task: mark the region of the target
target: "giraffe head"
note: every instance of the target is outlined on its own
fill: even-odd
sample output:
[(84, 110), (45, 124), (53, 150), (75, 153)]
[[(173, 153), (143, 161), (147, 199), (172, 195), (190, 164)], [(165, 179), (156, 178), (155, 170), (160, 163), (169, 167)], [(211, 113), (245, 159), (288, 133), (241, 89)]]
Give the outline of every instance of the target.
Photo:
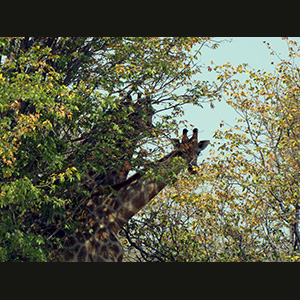
[(188, 165), (188, 170), (191, 174), (195, 174), (198, 172), (196, 171), (192, 168), (197, 166), (197, 159), (202, 150), (206, 148), (210, 141), (208, 140), (203, 140), (199, 142), (198, 141), (198, 130), (199, 129), (195, 128), (193, 130), (193, 134), (191, 138), (188, 138), (187, 135), (188, 130), (186, 129), (183, 130), (182, 138), (181, 143), (179, 139), (174, 139), (172, 140), (174, 144), (176, 150), (180, 151), (181, 157), (183, 157), (186, 161)]

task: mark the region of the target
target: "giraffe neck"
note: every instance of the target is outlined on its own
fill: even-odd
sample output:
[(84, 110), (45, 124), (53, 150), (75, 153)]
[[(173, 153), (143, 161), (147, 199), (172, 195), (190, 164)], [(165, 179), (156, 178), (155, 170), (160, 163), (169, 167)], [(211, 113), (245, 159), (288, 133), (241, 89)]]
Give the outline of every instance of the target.
[[(98, 192), (94, 193), (87, 204), (87, 218), (82, 230), (77, 232), (71, 236), (66, 238), (65, 242), (65, 246), (68, 250), (64, 252), (62, 260), (67, 261), (71, 260), (76, 261), (121, 261), (123, 254), (123, 248), (117, 237), (120, 230), (123, 225), (140, 210), (166, 186), (166, 180), (157, 181), (150, 178), (146, 178), (143, 174), (136, 173), (125, 181), (119, 184), (112, 186), (115, 191), (107, 195), (102, 195)], [(173, 151), (159, 161), (163, 163), (172, 157), (181, 156), (181, 151)]]
[[(129, 219), (139, 212), (152, 199), (167, 185), (166, 180), (162, 178), (158, 181), (154, 179), (148, 178), (144, 175), (136, 173), (125, 181), (121, 183), (114, 186), (113, 187), (117, 192), (120, 199), (120, 206), (117, 211), (117, 217), (121, 226), (122, 226), (129, 221)], [(160, 163), (166, 162), (171, 158), (178, 156), (182, 156), (182, 151), (174, 151), (157, 161)], [(179, 169), (178, 171), (175, 173), (179, 173)], [(178, 179), (176, 178), (173, 182)]]

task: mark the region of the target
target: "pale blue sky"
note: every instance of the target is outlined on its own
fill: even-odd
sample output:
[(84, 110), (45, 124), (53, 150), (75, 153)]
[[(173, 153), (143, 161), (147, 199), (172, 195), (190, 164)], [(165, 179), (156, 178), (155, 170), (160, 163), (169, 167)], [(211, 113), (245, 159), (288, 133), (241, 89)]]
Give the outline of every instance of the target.
[[(211, 61), (214, 61), (215, 65), (221, 65), (228, 62), (235, 67), (242, 63), (248, 63), (251, 68), (264, 70), (272, 73), (276, 65), (280, 61), (273, 55), (269, 55), (270, 51), (262, 41), (267, 41), (276, 52), (281, 54), (283, 58), (287, 58), (287, 49), (286, 42), (279, 37), (233, 37), (231, 42), (223, 42), (217, 49), (213, 50), (206, 48), (203, 49), (201, 59), (201, 63), (209, 66)], [(215, 131), (220, 128), (219, 125), (221, 121), (234, 125), (236, 116), (235, 112), (226, 103), (216, 102), (214, 110), (210, 108), (208, 103), (203, 109), (190, 105), (186, 107), (184, 119), (186, 119), (192, 124), (196, 126), (199, 130), (199, 139), (211, 139)], [(215, 80), (216, 75), (212, 72), (203, 72), (199, 78), (203, 80)], [(205, 158), (209, 151), (204, 151), (202, 158)], [(290, 39), (295, 40), (300, 44), (300, 37)], [(215, 40), (221, 40), (226, 38), (215, 38)], [(274, 65), (270, 65), (273, 60)]]

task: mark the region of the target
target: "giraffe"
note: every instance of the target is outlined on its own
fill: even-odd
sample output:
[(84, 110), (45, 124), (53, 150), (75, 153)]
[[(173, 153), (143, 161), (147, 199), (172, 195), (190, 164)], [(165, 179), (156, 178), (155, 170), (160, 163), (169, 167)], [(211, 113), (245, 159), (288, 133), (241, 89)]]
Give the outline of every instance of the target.
[[(123, 249), (118, 239), (118, 233), (122, 227), (126, 223), (167, 185), (166, 180), (157, 180), (145, 176), (145, 174), (136, 173), (123, 182), (111, 186), (113, 190), (110, 194), (104, 195), (99, 192), (95, 192), (87, 202), (86, 206), (87, 216), (82, 232), (78, 231), (72, 235), (65, 238), (64, 245), (65, 250), (61, 256), (61, 261), (81, 261), (118, 262), (122, 261), (123, 253)], [(177, 139), (172, 139), (175, 149), (157, 162), (163, 164), (167, 167), (173, 157), (182, 157), (186, 162), (188, 166), (188, 171), (192, 174), (197, 173), (193, 167), (197, 165), (197, 158), (201, 151), (205, 149), (210, 142), (207, 140), (203, 140), (198, 143), (198, 131), (195, 127), (192, 137), (188, 139), (187, 134), (188, 130), (184, 128), (181, 142)]]

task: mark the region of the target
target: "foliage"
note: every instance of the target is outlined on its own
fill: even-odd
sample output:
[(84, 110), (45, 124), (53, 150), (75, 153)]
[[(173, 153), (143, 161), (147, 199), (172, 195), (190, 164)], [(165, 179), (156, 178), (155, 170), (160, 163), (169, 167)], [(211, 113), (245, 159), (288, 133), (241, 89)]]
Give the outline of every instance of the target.
[(299, 207), (299, 180), (300, 168), (299, 153), (300, 95), (299, 78), (300, 70), (296, 63), (300, 53), (300, 47), (293, 40), (285, 39), (289, 52), (289, 59), (283, 59), (267, 44), (271, 55), (276, 55), (280, 60), (273, 73), (251, 69), (245, 64), (235, 67), (227, 63), (221, 66), (208, 67), (218, 73), (217, 77), (223, 87), (223, 100), (240, 115), (234, 127), (220, 122), (220, 129), (215, 132), (215, 142), (211, 145), (209, 158), (203, 161), (199, 169), (199, 176), (192, 178), (183, 174), (179, 179), (176, 185), (166, 190), (134, 220), (125, 229), (127, 253), (126, 260), (155, 261), (300, 261)]
[[(138, 171), (162, 152), (160, 141), (178, 128), (175, 117), (183, 114), (183, 104), (190, 103), (200, 106), (204, 100), (210, 101), (215, 91), (205, 82), (195, 81), (193, 76), (202, 72), (196, 62), (204, 45), (217, 47), (209, 38), (89, 38), (73, 37), (51, 38), (4, 38), (0, 39), (0, 201), (0, 261), (47, 261), (55, 258), (65, 231), (79, 231), (85, 215), (84, 205), (90, 194), (125, 179), (129, 170)], [(184, 91), (181, 95), (177, 90), (184, 87)]]

